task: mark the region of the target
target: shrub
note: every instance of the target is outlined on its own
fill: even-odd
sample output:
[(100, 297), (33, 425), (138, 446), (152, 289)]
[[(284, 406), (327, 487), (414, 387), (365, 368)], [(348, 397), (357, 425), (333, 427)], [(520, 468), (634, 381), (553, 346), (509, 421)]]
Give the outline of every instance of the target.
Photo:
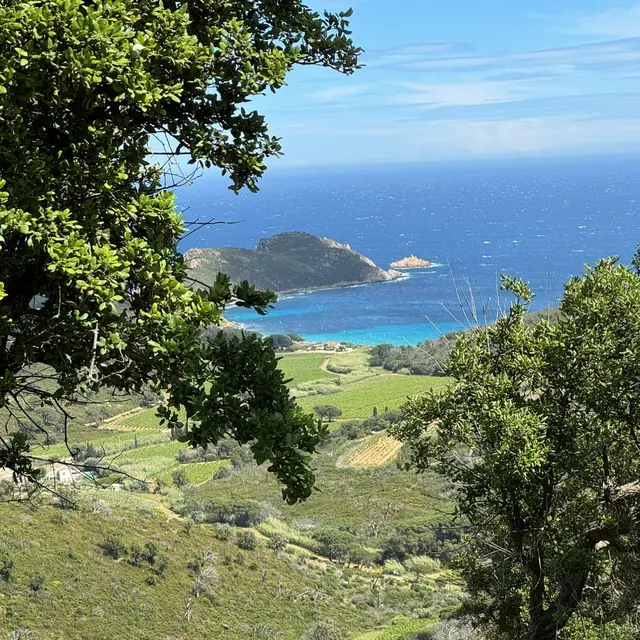
[(352, 373), (353, 369), (349, 367), (343, 366), (334, 365), (330, 363), (326, 367), (327, 371), (337, 374), (346, 375)]
[(38, 592), (44, 590), (45, 583), (43, 576), (37, 575), (30, 578), (29, 583), (29, 588), (34, 592)]
[(173, 484), (179, 488), (182, 488), (188, 485), (188, 481), (186, 473), (184, 469), (176, 469), (172, 474)]
[(216, 539), (223, 541), (227, 541), (231, 540), (234, 536), (234, 530), (232, 526), (228, 524), (222, 523), (215, 523), (212, 525), (213, 535)]
[(239, 548), (246, 550), (254, 550), (257, 546), (258, 542), (255, 533), (251, 531), (242, 531), (237, 534), (236, 543)]
[(12, 581), (13, 573), (14, 562), (11, 558), (5, 555), (0, 560), (0, 580), (8, 583)]
[(272, 535), (268, 543), (268, 548), (275, 551), (280, 551), (284, 550), (287, 544), (287, 539), (283, 535), (275, 533), (277, 534)]
[(292, 338), (286, 335), (279, 334), (275, 334), (268, 337), (267, 339), (271, 344), (274, 350), (279, 351), (290, 351), (293, 346), (293, 342)]
[(240, 500), (236, 501), (218, 500), (205, 501), (196, 499), (188, 499), (180, 510), (181, 515), (187, 516), (197, 512), (203, 513), (205, 517), (205, 521), (211, 523), (223, 523), (232, 524), (239, 527), (246, 527), (255, 526), (261, 523), (266, 516), (262, 504), (252, 500)]
[(78, 507), (79, 492), (71, 486), (64, 485), (60, 485), (56, 487), (55, 496), (55, 505), (62, 509), (73, 510), (78, 510), (79, 506)]
[(228, 477), (232, 475), (231, 468), (230, 470), (228, 466), (224, 466), (217, 469), (212, 476), (212, 479), (217, 480), (223, 479)]
[(330, 622), (320, 622), (315, 624), (306, 631), (302, 637), (302, 640), (346, 640), (347, 636)]
[(126, 556), (127, 552), (126, 548), (118, 538), (109, 537), (99, 544), (103, 554), (116, 560), (118, 560)]
[(349, 440), (355, 440), (359, 438), (364, 434), (365, 430), (360, 422), (356, 421), (349, 421), (341, 424), (339, 429), (336, 433), (341, 437), (344, 437)]
[(94, 514), (98, 514), (108, 516), (112, 516), (112, 511), (110, 506), (103, 500), (97, 500), (92, 503), (92, 509)]
[(168, 565), (168, 560), (167, 556), (163, 555), (158, 555), (156, 559), (155, 564), (153, 568), (154, 573), (159, 576), (164, 576), (164, 574)]

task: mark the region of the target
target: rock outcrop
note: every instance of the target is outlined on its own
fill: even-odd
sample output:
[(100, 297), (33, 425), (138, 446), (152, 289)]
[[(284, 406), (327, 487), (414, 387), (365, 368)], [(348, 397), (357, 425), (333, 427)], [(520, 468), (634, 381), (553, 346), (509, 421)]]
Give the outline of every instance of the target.
[(431, 268), (435, 266), (432, 262), (419, 258), (414, 255), (411, 255), (395, 262), (390, 265), (392, 269), (398, 269), (405, 270), (409, 269), (426, 268)]
[(248, 281), (260, 289), (267, 289), (281, 293), (326, 288), (332, 288), (388, 281), (402, 277), (401, 273), (391, 270), (386, 272), (368, 258), (352, 250), (349, 245), (301, 232), (288, 232), (260, 240), (255, 250), (236, 248), (192, 249), (186, 253), (186, 261), (196, 279), (210, 285), (219, 271), (228, 274), (233, 282)]

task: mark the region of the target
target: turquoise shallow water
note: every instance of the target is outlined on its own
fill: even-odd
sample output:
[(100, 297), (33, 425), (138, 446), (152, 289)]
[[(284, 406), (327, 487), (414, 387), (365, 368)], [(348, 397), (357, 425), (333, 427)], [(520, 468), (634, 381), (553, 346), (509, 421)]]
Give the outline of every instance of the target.
[[(231, 311), (228, 317), (265, 334), (297, 332), (311, 340), (411, 344), (440, 335), (429, 320), (443, 333), (467, 324), (462, 307), (487, 308), (488, 319), (493, 319), (498, 305), (497, 283), (502, 272), (527, 279), (537, 294), (533, 309), (556, 305), (566, 281), (603, 256), (618, 255), (627, 263), (640, 239), (640, 159), (611, 157), (594, 159), (500, 162), (285, 172), (267, 174), (259, 194), (231, 195), (220, 180), (200, 179), (193, 188), (179, 192), (180, 205), (189, 208), (189, 218), (241, 221), (239, 224), (213, 226), (189, 237), (180, 248), (230, 246), (254, 248), (260, 238), (284, 231), (299, 230), (345, 242), (386, 269), (390, 262), (412, 254), (445, 265), (436, 269), (411, 271), (407, 280), (284, 297), (265, 319), (243, 310)], [(500, 304), (509, 304), (503, 293)]]

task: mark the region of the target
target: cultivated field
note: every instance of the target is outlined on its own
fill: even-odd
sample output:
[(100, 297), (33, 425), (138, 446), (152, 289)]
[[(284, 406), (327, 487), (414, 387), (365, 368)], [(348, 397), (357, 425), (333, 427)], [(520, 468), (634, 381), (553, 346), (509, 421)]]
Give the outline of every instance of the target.
[(402, 447), (402, 443), (395, 439), (386, 435), (375, 436), (366, 440), (365, 443), (348, 457), (345, 466), (349, 467), (362, 468), (377, 467), (382, 466), (394, 458)]

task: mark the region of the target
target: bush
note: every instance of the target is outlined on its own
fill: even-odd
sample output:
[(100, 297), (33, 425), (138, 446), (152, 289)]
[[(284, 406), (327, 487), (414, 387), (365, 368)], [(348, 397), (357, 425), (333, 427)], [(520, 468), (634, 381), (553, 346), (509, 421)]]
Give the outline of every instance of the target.
[(104, 555), (112, 558), (118, 560), (125, 557), (127, 553), (126, 548), (119, 539), (111, 537), (106, 539), (101, 543), (99, 545)]
[(182, 488), (188, 485), (188, 480), (184, 469), (178, 469), (172, 472), (172, 477), (174, 485), (178, 487), (178, 488)]
[(218, 500), (205, 501), (196, 499), (191, 499), (186, 501), (184, 505), (180, 510), (181, 516), (187, 516), (199, 512), (204, 514), (205, 522), (212, 523), (223, 523), (232, 524), (239, 527), (249, 527), (258, 525), (264, 520), (266, 516), (261, 503), (251, 500), (240, 500), (236, 501)]
[(392, 372), (405, 371), (413, 375), (442, 376), (447, 361), (453, 346), (463, 332), (453, 332), (439, 339), (420, 343), (417, 347), (409, 346), (396, 346), (389, 344), (377, 345), (371, 350), (370, 366), (381, 367)]
[(257, 538), (254, 532), (250, 531), (242, 531), (238, 533), (236, 539), (236, 543), (238, 547), (244, 550), (253, 550), (257, 547), (258, 543)]
[(213, 536), (217, 539), (221, 541), (227, 541), (231, 540), (234, 536), (234, 530), (232, 526), (228, 524), (222, 523), (214, 523), (212, 526), (213, 532)]
[(302, 640), (346, 640), (347, 636), (331, 623), (327, 622), (320, 622), (315, 624), (306, 631), (302, 637)]
[(365, 430), (360, 422), (356, 421), (349, 421), (341, 424), (339, 429), (336, 432), (339, 437), (343, 437), (349, 440), (355, 440), (363, 436), (365, 432)]
[(292, 338), (286, 335), (279, 334), (275, 334), (268, 337), (266, 341), (270, 342), (274, 350), (279, 351), (288, 351), (292, 350), (293, 344)]
[(349, 367), (343, 366), (334, 365), (330, 363), (326, 367), (327, 371), (337, 374), (346, 375), (352, 373), (353, 369)]
[(60, 485), (56, 487), (55, 498), (55, 505), (62, 509), (73, 510), (78, 510), (79, 506), (78, 507), (79, 491), (70, 486)]
[(9, 557), (5, 555), (0, 560), (0, 580), (8, 583), (12, 581), (14, 564), (13, 560)]
[(287, 544), (287, 539), (282, 535), (276, 533), (270, 537), (268, 544), (268, 548), (275, 551), (281, 551), (285, 549)]
[(32, 577), (29, 581), (29, 588), (34, 592), (38, 592), (44, 590), (45, 583), (43, 576), (37, 575)]

